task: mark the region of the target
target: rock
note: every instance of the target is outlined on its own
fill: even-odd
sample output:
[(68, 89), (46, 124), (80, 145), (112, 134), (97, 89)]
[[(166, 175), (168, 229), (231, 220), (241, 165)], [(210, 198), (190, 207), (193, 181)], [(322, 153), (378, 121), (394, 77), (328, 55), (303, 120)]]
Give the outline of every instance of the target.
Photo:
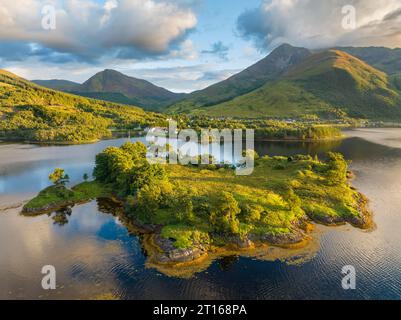
[(250, 248), (254, 246), (254, 244), (248, 237), (244, 238), (242, 238), (238, 236), (234, 236), (230, 238), (229, 241), (230, 242), (237, 246), (240, 249), (245, 249)]
[(324, 216), (318, 216), (314, 215), (309, 217), (311, 218), (311, 219), (317, 223), (318, 223), (329, 226), (334, 226), (344, 224), (346, 222), (344, 218), (339, 216), (328, 216), (330, 215)]
[(204, 255), (207, 251), (201, 246), (185, 249), (180, 249), (175, 247), (173, 240), (163, 238), (160, 234), (156, 234), (154, 238), (154, 243), (159, 247), (162, 252), (155, 255), (155, 259), (160, 263), (181, 263), (194, 261)]
[(36, 215), (51, 212), (59, 210), (61, 208), (72, 206), (74, 205), (74, 202), (70, 202), (72, 201), (68, 202), (65, 202), (61, 204), (49, 204), (42, 207), (36, 208), (30, 208), (24, 207), (22, 210), (22, 214), (27, 215)]
[(254, 236), (256, 239), (269, 244), (276, 245), (290, 245), (297, 244), (303, 241), (306, 237), (305, 233), (300, 230), (296, 229), (294, 229), (291, 233), (283, 234), (273, 234), (271, 233), (265, 234), (261, 236)]

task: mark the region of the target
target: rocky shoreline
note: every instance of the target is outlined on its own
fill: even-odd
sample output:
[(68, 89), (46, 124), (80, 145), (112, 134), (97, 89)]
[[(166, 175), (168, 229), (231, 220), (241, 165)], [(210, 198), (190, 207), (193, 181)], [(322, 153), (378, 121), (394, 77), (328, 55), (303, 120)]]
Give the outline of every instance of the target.
[(77, 204), (80, 204), (85, 202), (67, 201), (66, 202), (60, 203), (51, 203), (46, 205), (42, 207), (34, 208), (29, 208), (25, 206), (23, 208), (21, 212), (23, 215), (30, 216), (40, 215), (43, 214), (48, 213), (59, 210), (66, 207), (71, 207)]
[[(311, 223), (317, 223), (329, 226), (337, 226), (349, 223), (355, 227), (363, 229), (367, 229), (371, 227), (372, 223), (372, 216), (367, 207), (368, 201), (365, 196), (360, 195), (360, 207), (361, 217), (352, 217), (346, 218), (326, 216), (326, 217), (309, 217), (294, 224), (290, 233), (284, 234), (275, 234), (269, 233), (261, 235), (250, 234), (247, 238), (242, 238), (238, 236), (232, 236), (227, 238), (225, 247), (229, 247), (233, 250), (248, 250), (253, 248), (259, 244), (282, 247), (301, 246), (306, 246), (310, 239), (309, 233)], [(216, 250), (216, 248), (209, 245), (197, 244), (190, 248), (182, 249), (175, 247), (173, 239), (166, 239), (161, 236), (162, 225), (144, 224), (135, 220), (130, 219), (130, 224), (141, 233), (149, 235), (150, 243), (147, 250), (151, 257), (153, 263), (163, 265), (173, 265), (189, 263), (193, 263), (207, 256), (210, 250)], [(58, 210), (64, 207), (72, 206), (78, 204), (70, 201), (64, 203), (50, 204), (40, 208), (24, 208), (22, 214), (31, 216), (50, 212)]]
[(362, 194), (360, 192), (358, 201), (360, 217), (354, 216), (343, 217), (335, 216), (314, 216), (308, 215), (311, 220), (317, 223), (328, 226), (339, 226), (348, 223), (354, 227), (365, 230), (370, 229), (373, 225), (372, 214), (368, 207), (369, 200)]
[[(284, 234), (269, 234), (259, 235), (251, 234), (245, 238), (241, 238), (237, 236), (232, 236), (226, 239), (228, 243), (223, 247), (229, 247), (233, 250), (248, 250), (254, 248), (258, 245), (264, 245), (288, 248), (297, 246), (302, 247), (307, 245), (311, 239), (309, 230), (313, 229), (312, 223), (316, 223), (328, 226), (339, 226), (348, 223), (358, 228), (366, 230), (372, 227), (372, 215), (368, 208), (368, 199), (360, 193), (360, 201), (359, 201), (361, 217), (349, 217), (345, 218), (328, 216), (322, 219), (308, 217), (307, 219), (298, 221), (293, 227), (290, 233)], [(147, 225), (135, 222), (135, 226), (141, 230), (152, 235), (151, 245), (148, 249), (150, 255), (154, 264), (167, 265), (175, 265), (179, 264), (192, 263), (203, 258), (208, 255), (209, 251), (217, 249), (211, 246), (205, 246), (201, 244), (195, 244), (192, 248), (182, 249), (175, 248), (173, 239), (166, 239), (162, 237), (160, 232), (163, 226)]]

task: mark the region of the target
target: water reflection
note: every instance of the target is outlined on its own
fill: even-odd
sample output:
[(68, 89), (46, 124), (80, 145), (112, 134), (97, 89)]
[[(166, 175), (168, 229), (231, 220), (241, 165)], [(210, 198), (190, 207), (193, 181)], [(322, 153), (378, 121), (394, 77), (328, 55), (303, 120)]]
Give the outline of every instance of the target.
[[(328, 150), (340, 151), (352, 162), (351, 166), (356, 173), (355, 186), (369, 197), (378, 229), (371, 233), (366, 233), (348, 226), (337, 228), (321, 228), (321, 240), (312, 255), (295, 255), (300, 258), (292, 264), (284, 263), (281, 254), (267, 260), (230, 256), (216, 260), (203, 271), (188, 279), (169, 278), (156, 270), (145, 267), (146, 256), (140, 243), (141, 239), (133, 232), (128, 231), (119, 217), (119, 210), (116, 205), (103, 199), (72, 207), (70, 212), (64, 211), (36, 217), (24, 217), (19, 215), (21, 203), (49, 184), (47, 174), (56, 166), (64, 167), (74, 182), (82, 179), (83, 172), (91, 172), (95, 154), (109, 145), (121, 145), (125, 139), (84, 146), (44, 147), (24, 145), (0, 145), (0, 299), (15, 298), (90, 298), (107, 293), (125, 299), (193, 299), (250, 299), (290, 299), (329, 298), (340, 299), (382, 298), (400, 299), (401, 294), (401, 216), (398, 211), (401, 206), (401, 130), (379, 130), (379, 135), (369, 130), (359, 130), (351, 133), (352, 137), (340, 142), (315, 144), (265, 142), (255, 143), (258, 153), (273, 155), (292, 155), (298, 153), (323, 154)], [(57, 269), (58, 289), (54, 292), (44, 292), (40, 287), (42, 265), (53, 264)], [(357, 291), (342, 291), (341, 282), (341, 267), (349, 264), (354, 265), (358, 273)]]
[(59, 226), (63, 226), (68, 223), (69, 215), (70, 217), (72, 213), (72, 209), (70, 207), (66, 207), (60, 209), (55, 212), (50, 214), (51, 218), (53, 219), (54, 223), (55, 224)]
[(219, 267), (222, 271), (226, 271), (230, 270), (232, 266), (233, 266), (238, 262), (239, 258), (238, 256), (226, 256), (228, 257), (224, 257), (218, 260), (217, 263)]

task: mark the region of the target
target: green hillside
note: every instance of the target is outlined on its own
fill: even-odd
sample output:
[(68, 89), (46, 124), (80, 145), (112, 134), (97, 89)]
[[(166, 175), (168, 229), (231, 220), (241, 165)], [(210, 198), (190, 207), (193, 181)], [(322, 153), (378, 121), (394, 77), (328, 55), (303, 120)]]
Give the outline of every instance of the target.
[(401, 48), (396, 48), (394, 49), (382, 47), (344, 47), (340, 49), (366, 62), (376, 68), (384, 72), (389, 75), (390, 82), (399, 90), (401, 90)]
[(399, 94), (390, 84), (386, 74), (370, 66), (364, 62), (344, 52), (332, 50), (314, 54), (282, 75), (278, 80), (267, 84), (254, 91), (221, 104), (206, 108), (197, 108), (191, 113), (218, 116), (250, 118), (267, 117), (300, 117), (306, 115), (316, 115), (322, 118), (337, 118), (341, 116), (346, 116), (358, 118), (385, 119), (401, 118), (401, 107)]
[(340, 47), (337, 49), (346, 52), (362, 60), (376, 68), (382, 71), (387, 73), (388, 75), (392, 75), (397, 73), (401, 73), (401, 49), (399, 48), (394, 49), (383, 47)]
[(73, 90), (75, 94), (92, 98), (120, 103), (139, 106), (147, 110), (159, 111), (171, 104), (181, 99), (186, 95), (171, 92), (163, 88), (154, 85), (148, 81), (127, 76), (119, 72), (112, 70), (105, 70), (98, 73)]
[(227, 101), (252, 91), (262, 86), (267, 82), (272, 81), (276, 79), (287, 70), (301, 61), (310, 55), (310, 51), (304, 48), (299, 48), (284, 44), (276, 49), (266, 57), (243, 71), (233, 76), (228, 79), (213, 85), (205, 89), (191, 93), (187, 98), (175, 104), (167, 109), (168, 112), (183, 112), (191, 110), (198, 107), (206, 107)]
[(54, 91), (37, 85), (4, 70), (0, 70), (0, 138), (7, 139), (22, 139), (34, 141), (53, 142), (61, 141), (74, 143), (91, 141), (112, 135), (110, 129), (134, 128), (140, 125), (146, 125), (163, 122), (164, 116), (152, 113), (147, 113), (140, 108), (126, 106), (84, 98), (65, 93)]

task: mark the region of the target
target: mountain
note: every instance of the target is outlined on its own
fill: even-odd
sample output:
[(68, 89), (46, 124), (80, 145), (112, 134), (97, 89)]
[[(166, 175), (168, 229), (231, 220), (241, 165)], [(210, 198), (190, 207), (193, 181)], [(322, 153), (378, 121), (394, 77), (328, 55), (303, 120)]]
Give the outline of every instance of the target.
[(339, 47), (337, 49), (348, 53), (362, 60), (376, 68), (390, 75), (401, 73), (401, 49), (399, 48), (394, 49), (382, 47)]
[(52, 142), (56, 141), (71, 142), (87, 142), (112, 135), (110, 129), (133, 129), (139, 125), (146, 126), (160, 123), (165, 118), (161, 115), (147, 112), (139, 108), (85, 98), (45, 88), (17, 76), (5, 70), (0, 70), (0, 138), (8, 139)]
[(276, 79), (287, 70), (309, 56), (311, 52), (304, 48), (299, 48), (284, 44), (272, 51), (268, 56), (241, 72), (221, 82), (215, 84), (205, 89), (191, 93), (187, 98), (166, 109), (170, 112), (184, 112), (194, 108), (210, 106), (227, 101), (256, 89), (268, 82)]
[(113, 70), (105, 70), (96, 74), (74, 90), (74, 93), (93, 98), (127, 104), (137, 105), (148, 110), (160, 110), (180, 99), (185, 95), (171, 92), (163, 88), (154, 85), (148, 81), (128, 76)]
[(247, 118), (270, 117), (299, 117), (305, 115), (316, 115), (322, 118), (335, 118), (342, 116), (377, 119), (386, 119), (401, 118), (401, 101), (399, 92), (392, 86), (386, 74), (378, 70), (359, 59), (339, 50), (330, 50), (313, 54), (288, 70), (275, 81), (267, 83), (262, 87), (251, 92), (223, 103), (211, 107), (192, 110), (192, 114), (203, 114), (213, 116), (242, 117)]
[(355, 56), (389, 75), (389, 78), (392, 84), (399, 90), (401, 90), (401, 48), (396, 48), (394, 49), (382, 47), (342, 47), (338, 49), (348, 53)]
[(138, 106), (146, 110), (159, 111), (185, 97), (185, 94), (178, 93), (174, 93), (163, 88), (157, 86), (147, 81), (128, 76), (114, 70), (107, 69), (96, 74), (82, 84), (77, 83), (65, 80), (33, 80), (34, 83), (51, 89), (63, 91), (90, 98), (130, 105)]
[(51, 80), (34, 80), (30, 81), (40, 86), (46, 87), (55, 90), (63, 91), (67, 92), (74, 91), (80, 84), (78, 83), (66, 80), (53, 79)]

